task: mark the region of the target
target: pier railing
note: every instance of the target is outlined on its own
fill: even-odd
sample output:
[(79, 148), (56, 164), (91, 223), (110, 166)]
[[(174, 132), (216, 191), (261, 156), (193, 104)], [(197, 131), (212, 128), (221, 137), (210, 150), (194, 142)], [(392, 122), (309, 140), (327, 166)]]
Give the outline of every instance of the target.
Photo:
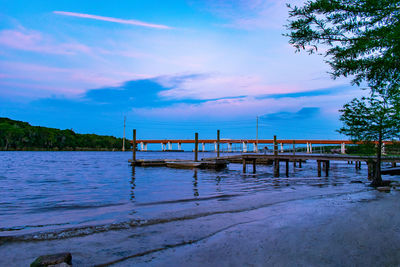
[[(199, 152), (211, 151), (216, 152), (218, 151), (226, 153), (233, 152), (264, 152), (273, 151), (274, 141), (273, 139), (219, 139), (197, 139), (199, 140), (191, 139), (138, 139), (136, 142), (138, 151), (148, 151), (148, 144), (160, 144), (160, 151), (182, 151), (182, 145), (185, 144), (198, 144), (197, 148)], [(345, 154), (347, 145), (363, 144), (366, 142), (355, 142), (348, 140), (334, 140), (312, 139), (277, 139), (276, 142), (279, 152), (303, 152), (309, 154), (316, 153), (320, 154), (329, 153), (338, 153)], [(383, 141), (384, 145), (389, 145), (393, 143), (390, 141)]]

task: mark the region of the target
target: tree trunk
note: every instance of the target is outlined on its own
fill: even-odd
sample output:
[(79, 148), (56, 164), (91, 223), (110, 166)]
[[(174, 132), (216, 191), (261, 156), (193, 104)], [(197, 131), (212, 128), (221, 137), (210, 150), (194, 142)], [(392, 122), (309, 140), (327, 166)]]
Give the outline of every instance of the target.
[(380, 132), (379, 135), (377, 149), (376, 154), (377, 156), (375, 170), (372, 183), (371, 182), (371, 186), (377, 187), (378, 186), (382, 186), (383, 184), (382, 178), (381, 175), (381, 165), (382, 147), (382, 135)]

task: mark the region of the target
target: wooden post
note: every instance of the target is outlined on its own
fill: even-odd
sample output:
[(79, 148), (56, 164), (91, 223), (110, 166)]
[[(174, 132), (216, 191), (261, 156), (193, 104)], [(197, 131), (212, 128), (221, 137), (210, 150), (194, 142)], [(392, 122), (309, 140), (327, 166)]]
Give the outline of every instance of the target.
[(136, 129), (133, 129), (133, 147), (132, 152), (133, 150), (132, 159), (133, 164), (136, 160)]
[(299, 168), (302, 168), (302, 160), (300, 158), (299, 163)]
[(319, 160), (317, 160), (317, 163), (318, 167), (317, 165), (318, 171), (318, 177), (321, 177), (321, 161)]
[(243, 164), (243, 173), (246, 173), (246, 159), (243, 158), (242, 162)]
[(220, 156), (220, 130), (217, 130), (217, 158), (221, 157)]
[(328, 161), (326, 161), (326, 165), (325, 174), (327, 176), (329, 176), (329, 168), (331, 167), (331, 163), (328, 159)]
[[(296, 151), (295, 144), (295, 140), (293, 140), (293, 154), (294, 156)], [(296, 161), (297, 160), (293, 159), (293, 166), (295, 169), (296, 165)]]
[(289, 175), (289, 159), (287, 159), (286, 162), (286, 177), (290, 176)]
[(197, 163), (198, 159), (198, 133), (195, 133), (195, 160)]
[(392, 162), (392, 167), (396, 167), (396, 162)]
[(361, 161), (355, 161), (355, 165), (356, 169), (361, 169)]
[(280, 173), (278, 172), (280, 172), (279, 167), (279, 159), (276, 158), (278, 154), (278, 147), (277, 138), (275, 134), (274, 137), (273, 152), (275, 157), (274, 162), (274, 177), (279, 177)]
[(256, 159), (253, 159), (253, 173), (256, 173)]
[(279, 159), (275, 158), (274, 163), (274, 177), (279, 177), (280, 173), (279, 166), (280, 162), (279, 164)]
[(329, 175), (330, 161), (329, 160), (325, 162), (325, 172), (326, 176), (330, 176)]
[(274, 152), (274, 156), (277, 156), (278, 154), (278, 145), (276, 135), (274, 135), (274, 143), (273, 148)]

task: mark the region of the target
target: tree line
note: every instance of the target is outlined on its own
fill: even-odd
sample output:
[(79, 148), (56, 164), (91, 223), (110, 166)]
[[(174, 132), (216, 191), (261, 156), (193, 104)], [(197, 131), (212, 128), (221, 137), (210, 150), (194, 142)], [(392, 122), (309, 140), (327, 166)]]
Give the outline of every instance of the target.
[[(26, 122), (18, 121), (7, 118), (0, 118), (0, 150), (122, 150), (123, 143), (123, 139), (110, 136), (104, 136), (93, 134), (78, 134), (69, 129), (63, 130), (38, 126), (32, 126)], [(130, 149), (131, 145), (127, 140), (125, 144), (125, 149)]]

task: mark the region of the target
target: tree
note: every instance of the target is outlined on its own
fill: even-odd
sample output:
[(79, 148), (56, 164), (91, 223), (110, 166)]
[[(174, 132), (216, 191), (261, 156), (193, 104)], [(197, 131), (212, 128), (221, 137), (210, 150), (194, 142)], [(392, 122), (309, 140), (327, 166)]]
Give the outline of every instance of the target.
[(290, 42), (298, 51), (306, 50), (310, 53), (318, 52), (318, 47), (322, 45), (327, 48), (323, 53), (332, 69), (332, 75), (335, 79), (340, 76), (353, 76), (353, 83), (360, 85), (364, 80), (373, 91), (380, 90), (398, 90), (400, 82), (400, 0), (310, 0), (305, 3), (303, 7), (292, 7), (288, 4), (290, 21), (287, 27), (290, 33), (285, 35), (290, 37)]
[(377, 157), (375, 167), (375, 171), (371, 185), (376, 186), (382, 185), (381, 170), (381, 165), (382, 145), (384, 139), (390, 139), (396, 137), (400, 137), (400, 98), (399, 94), (391, 95), (389, 96), (376, 93), (372, 93), (369, 97), (354, 98), (352, 101), (344, 105), (340, 112), (342, 113), (340, 119), (345, 124), (338, 132), (351, 136), (353, 140), (357, 141), (361, 140), (366, 141), (377, 141), (376, 152)]
[(371, 88), (369, 97), (356, 98), (342, 108), (341, 119), (345, 125), (338, 131), (352, 137), (352, 139), (377, 141), (377, 165), (372, 185), (382, 185), (380, 170), (382, 139), (398, 137), (400, 121), (399, 109), (400, 59), (400, 0), (309, 0), (301, 7), (289, 7), (289, 24), (286, 28), (291, 32), (285, 35), (290, 38), (289, 43), (295, 47), (296, 51), (305, 50), (311, 54), (319, 52), (325, 56), (327, 63), (331, 66), (333, 78), (352, 76), (352, 84), (360, 85), (365, 82)]

